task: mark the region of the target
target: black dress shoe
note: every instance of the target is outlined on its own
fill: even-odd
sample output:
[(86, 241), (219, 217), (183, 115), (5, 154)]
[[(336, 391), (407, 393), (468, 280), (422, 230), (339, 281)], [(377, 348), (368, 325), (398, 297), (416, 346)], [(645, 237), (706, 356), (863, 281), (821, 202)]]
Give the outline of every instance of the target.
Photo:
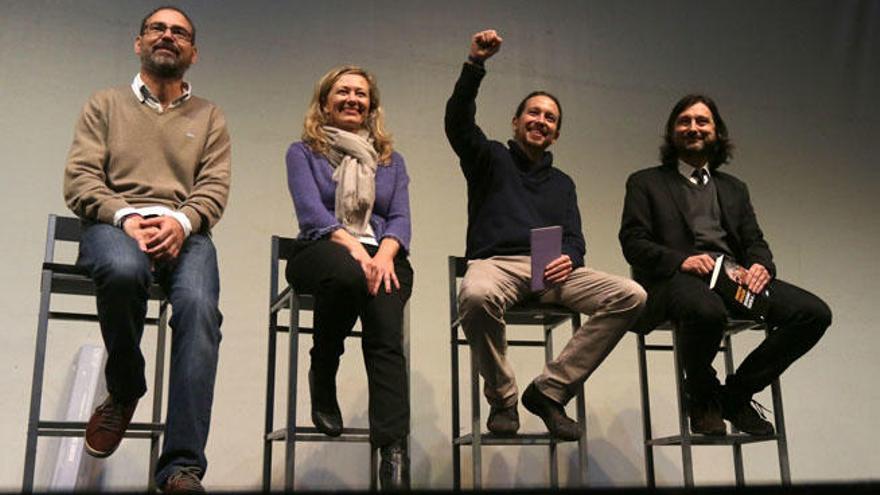
[(773, 424), (766, 420), (762, 410), (766, 410), (761, 404), (753, 400), (748, 396), (743, 396), (732, 393), (725, 389), (721, 402), (721, 414), (725, 419), (729, 420), (736, 429), (749, 435), (762, 436), (774, 435), (775, 431)]
[(400, 491), (405, 490), (409, 490), (410, 486), (409, 463), (409, 458), (406, 445), (406, 437), (380, 448), (380, 453), (381, 459), (379, 471), (380, 489), (385, 490)]
[(542, 419), (551, 435), (554, 439), (570, 441), (577, 440), (580, 436), (580, 429), (577, 423), (567, 416), (562, 405), (540, 392), (533, 381), (527, 388), (522, 396), (522, 403), (525, 408)]
[(336, 398), (335, 383), (334, 379), (322, 379), (318, 378), (319, 374), (310, 369), (308, 375), (311, 400), (311, 414), (312, 422), (319, 431), (329, 436), (334, 437), (338, 436), (342, 433), (343, 427), (342, 415)]

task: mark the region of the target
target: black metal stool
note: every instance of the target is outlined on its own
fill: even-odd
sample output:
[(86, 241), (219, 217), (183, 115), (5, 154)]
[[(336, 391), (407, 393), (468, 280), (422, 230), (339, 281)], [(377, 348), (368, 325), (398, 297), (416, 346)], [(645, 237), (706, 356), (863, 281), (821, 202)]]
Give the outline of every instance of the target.
[[(263, 460), (263, 491), (271, 491), (272, 451), (272, 442), (284, 442), (285, 452), (285, 478), (283, 490), (292, 491), (294, 487), (295, 461), (295, 442), (344, 442), (369, 443), (369, 428), (344, 428), (340, 436), (332, 437), (325, 435), (312, 426), (301, 426), (296, 424), (299, 335), (304, 334), (313, 334), (315, 329), (300, 326), (301, 313), (314, 310), (314, 296), (307, 294), (297, 294), (285, 281), (284, 288), (279, 291), (281, 264), (290, 260), (296, 240), (272, 235), (271, 247), (268, 362)], [(275, 429), (274, 422), (275, 390), (275, 377), (277, 338), (279, 332), (289, 332), (289, 354), (286, 421), (283, 428)], [(370, 490), (376, 490), (378, 486), (378, 449), (370, 446)], [(404, 310), (403, 344), (407, 365), (407, 373), (409, 377), (409, 305)], [(290, 326), (278, 325), (279, 312), (289, 310)], [(353, 331), (350, 335), (361, 337), (362, 331)]]
[[(777, 442), (781, 481), (783, 485), (790, 485), (790, 472), (780, 384), (778, 378), (771, 383), (775, 434), (767, 436), (755, 436), (739, 432), (735, 428), (731, 433), (724, 436), (709, 436), (691, 433), (689, 426), (689, 417), (684, 386), (684, 374), (680, 356), (677, 350), (677, 333), (669, 322), (656, 328), (654, 332), (671, 334), (671, 344), (647, 344), (645, 334), (639, 334), (637, 342), (645, 453), (645, 470), (648, 487), (655, 488), (655, 478), (653, 448), (657, 446), (681, 446), (683, 476), (685, 486), (689, 487), (694, 486), (692, 454), (692, 446), (716, 445), (728, 445), (732, 447), (736, 482), (737, 486), (744, 486), (744, 475), (742, 455), (742, 445), (752, 443), (772, 441)], [(672, 351), (675, 368), (676, 392), (678, 410), (679, 434), (665, 437), (653, 437), (651, 419), (646, 351)], [(769, 334), (771, 330), (764, 324), (749, 320), (730, 320), (723, 337), (723, 342), (719, 350), (723, 352), (726, 374), (734, 373), (734, 362), (732, 350), (732, 335), (748, 330), (758, 330)]]
[[(509, 436), (498, 436), (481, 430), (480, 406), (481, 402), (477, 357), (471, 351), (471, 433), (462, 434), (460, 422), (459, 373), (459, 346), (468, 346), (467, 340), (459, 335), (458, 297), (458, 286), (467, 269), (467, 259), (460, 257), (448, 256), (451, 345), (452, 424), (453, 489), (461, 489), (461, 446), (468, 445), (472, 446), (473, 489), (481, 489), (481, 447), (485, 445), (548, 445), (550, 486), (558, 489), (558, 466), (557, 445), (565, 442), (550, 437), (549, 433), (520, 433)], [(543, 347), (546, 361), (553, 360), (552, 329), (570, 320), (573, 332), (580, 328), (580, 314), (562, 306), (534, 303), (516, 304), (505, 312), (506, 325), (543, 325), (543, 338), (539, 340), (507, 340), (508, 346), (519, 347)], [(578, 442), (578, 474), (581, 485), (585, 485), (587, 480), (587, 444), (585, 402), (583, 388), (576, 395), (576, 416), (581, 432)]]
[[(85, 422), (43, 420), (40, 416), (49, 320), (98, 322), (95, 312), (81, 313), (51, 310), (51, 294), (60, 294), (95, 297), (94, 283), (85, 271), (75, 265), (55, 262), (55, 250), (57, 242), (79, 243), (81, 236), (81, 221), (76, 218), (58, 216), (50, 214), (48, 220), (47, 237), (42, 267), (39, 311), (25, 455), (22, 492), (33, 492), (37, 444), (38, 437), (76, 437), (85, 435)], [(161, 289), (156, 283), (149, 290), (149, 300), (159, 301), (158, 316), (146, 318), (146, 324), (157, 326), (157, 338), (151, 423), (131, 423), (125, 434), (125, 438), (149, 438), (151, 442), (148, 481), (150, 492), (155, 490), (153, 475), (159, 455), (159, 440), (164, 430), (164, 425), (161, 421), (163, 394), (164, 359), (168, 304)]]

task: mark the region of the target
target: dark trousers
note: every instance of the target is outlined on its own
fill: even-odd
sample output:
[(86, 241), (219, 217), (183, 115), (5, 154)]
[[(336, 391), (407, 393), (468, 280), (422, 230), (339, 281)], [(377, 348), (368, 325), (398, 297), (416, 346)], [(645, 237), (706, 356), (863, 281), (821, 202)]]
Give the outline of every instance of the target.
[(218, 308), (219, 280), (216, 252), (210, 237), (195, 233), (186, 239), (175, 263), (158, 265), (155, 271), (151, 270), (149, 257), (139, 249), (137, 243), (119, 228), (106, 224), (95, 224), (84, 228), (77, 264), (88, 270), (96, 285), (98, 318), (108, 356), (105, 371), (108, 391), (117, 400), (125, 402), (140, 398), (146, 391), (144, 372), (145, 362), (139, 347), (145, 320), (149, 287), (154, 277), (168, 296), (172, 309), (170, 324), (172, 331), (168, 405), (162, 452), (155, 475), (156, 483), (161, 487), (168, 477), (182, 467), (195, 466), (206, 472), (205, 448), (209, 429), (220, 341), (222, 316)]
[[(394, 269), (400, 283), (400, 290), (393, 288), (389, 295), (382, 286), (376, 296), (370, 296), (367, 291), (366, 278), (360, 265), (342, 245), (327, 240), (301, 242), (286, 269), (286, 278), (297, 292), (315, 295), (313, 347), (310, 352), (312, 369), (317, 373), (336, 373), (340, 357), (344, 351), (344, 340), (350, 333), (357, 319), (361, 319), (362, 333), (362, 348), (368, 381), (370, 438), (373, 445), (384, 446), (408, 435), (410, 418), (407, 371), (402, 340), (403, 316), (404, 307), (411, 294), (414, 273), (403, 251), (394, 259)], [(378, 247), (365, 245), (369, 255), (375, 255)]]
[[(736, 317), (748, 317), (737, 312), (735, 308), (728, 308), (720, 296), (708, 288), (706, 281), (696, 276), (679, 272), (670, 279), (651, 288), (646, 313), (661, 310), (675, 325), (686, 378), (686, 390), (691, 397), (700, 400), (716, 392), (720, 385), (712, 365), (722, 339), (729, 315)], [(769, 289), (771, 293), (767, 324), (773, 329), (768, 337), (744, 359), (734, 374), (727, 378), (728, 393), (747, 398), (764, 389), (796, 360), (808, 351), (817, 343), (831, 323), (832, 315), (827, 305), (815, 295), (781, 280), (775, 279), (770, 282)]]

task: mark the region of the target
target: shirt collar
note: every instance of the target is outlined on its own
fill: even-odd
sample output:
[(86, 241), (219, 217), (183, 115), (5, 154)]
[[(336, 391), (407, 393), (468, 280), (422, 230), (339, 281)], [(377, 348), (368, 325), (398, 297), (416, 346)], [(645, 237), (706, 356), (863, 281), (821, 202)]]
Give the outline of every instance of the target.
[[(161, 113), (164, 110), (160, 102), (153, 96), (148, 87), (143, 81), (139, 72), (135, 76), (132, 82), (131, 87), (136, 97), (141, 103), (145, 104)], [(183, 94), (181, 96), (168, 105), (167, 109), (176, 108), (191, 97), (192, 91), (192, 86), (188, 81), (182, 81)]]
[[(678, 171), (682, 176), (693, 184), (697, 184), (697, 182), (693, 175), (694, 171), (699, 169), (696, 169), (692, 166), (686, 163), (681, 160), (678, 160)], [(712, 175), (707, 163), (700, 169), (705, 170), (707, 177), (711, 177)]]

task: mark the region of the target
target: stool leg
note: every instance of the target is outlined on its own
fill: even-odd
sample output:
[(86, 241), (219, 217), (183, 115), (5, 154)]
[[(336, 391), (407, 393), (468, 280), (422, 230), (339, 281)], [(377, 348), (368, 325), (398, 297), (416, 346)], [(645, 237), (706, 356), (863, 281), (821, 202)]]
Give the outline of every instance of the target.
[(34, 366), (32, 380), (31, 398), (28, 423), (25, 455), (22, 488), (22, 492), (29, 493), (33, 491), (37, 442), (42, 393), (50, 301), (52, 282), (52, 273), (48, 270), (42, 270), (40, 302), (35, 349)]
[(295, 461), (296, 416), (297, 400), (298, 354), (299, 326), (299, 301), (295, 293), (291, 290), (289, 294), (290, 321), (289, 332), (289, 358), (286, 431), (285, 446), (285, 491), (292, 491), (294, 487)]
[[(551, 439), (548, 447), (549, 451), (549, 470), (550, 484), (551, 488), (556, 489), (558, 488), (558, 460), (557, 443)], [(552, 326), (544, 324), (544, 341), (545, 363), (551, 361), (553, 358), (553, 353)]]
[[(580, 427), (580, 435), (578, 439), (578, 480), (580, 486), (586, 487), (588, 483), (588, 470), (587, 429), (587, 417), (585, 409), (585, 386), (582, 385), (576, 396), (576, 411), (577, 421)], [(574, 313), (572, 317), (572, 331), (573, 335), (581, 325), (580, 313)]]
[(644, 334), (639, 334), (637, 338), (638, 361), (643, 428), (644, 448), (645, 470), (646, 480), (648, 488), (655, 488), (656, 484), (655, 477), (653, 446), (650, 442), (653, 438), (652, 433), (649, 388), (645, 342), (646, 339)]
[(460, 420), (459, 346), (459, 331), (460, 323), (458, 315), (457, 288), (457, 263), (455, 258), (451, 256), (448, 259), (448, 292), (450, 316), (450, 345), (451, 367), (451, 385), (452, 391), (451, 409), (452, 427), (451, 431), (452, 445), (453, 489), (457, 491), (461, 489), (461, 445), (458, 441), (461, 435)]
[(673, 330), (672, 335), (677, 395), (682, 456), (682, 466), (685, 486), (690, 487), (694, 486), (692, 457), (692, 444), (688, 418), (687, 401), (684, 389), (684, 375), (680, 356), (678, 350), (678, 345), (677, 330)]
[[(275, 387), (278, 313), (270, 307), (268, 344), (267, 359), (267, 369), (265, 419), (263, 443), (263, 468), (262, 491), (267, 492), (271, 490), (272, 452), (272, 442), (269, 437), (273, 430), (274, 424)], [(275, 293), (270, 299), (270, 304), (275, 298)]]
[[(781, 387), (779, 377), (771, 383), (771, 391), (774, 415), (774, 422), (776, 430), (777, 445), (780, 469), (781, 482), (783, 486), (790, 486), (791, 480), (787, 442), (787, 435), (785, 426), (783, 408)], [(771, 329), (767, 328), (764, 334), (769, 335)]]
[(378, 455), (379, 449), (371, 445), (370, 446), (370, 491), (378, 491), (378, 478), (379, 460)]
[(472, 426), (472, 454), (473, 476), (473, 490), (481, 490), (481, 435), (480, 412), (479, 378), (478, 365), (478, 358), (473, 350), (471, 350), (471, 392)]
[[(152, 423), (155, 425), (161, 423), (162, 417), (164, 381), (164, 369), (167, 325), (168, 315), (168, 303), (165, 299), (159, 302), (157, 330), (156, 357), (153, 392)], [(151, 433), (150, 448), (150, 454), (148, 480), (148, 491), (152, 492), (156, 490), (154, 475), (160, 453), (160, 439), (162, 432), (155, 431)]]
[[(742, 445), (738, 443), (732, 444), (736, 484), (738, 486), (745, 486), (742, 450)], [(730, 333), (725, 333), (723, 341), (724, 350), (723, 351), (726, 375), (730, 375), (734, 373), (734, 362), (732, 350), (732, 341)], [(732, 425), (732, 433), (738, 432)]]
[(452, 440), (453, 489), (458, 491), (461, 487), (461, 445), (456, 441), (460, 435), (460, 421), (459, 356), (458, 333), (459, 324), (455, 320), (451, 326), (451, 341), (450, 345), (451, 361), (451, 385), (452, 391), (451, 408), (452, 428), (451, 432)]

